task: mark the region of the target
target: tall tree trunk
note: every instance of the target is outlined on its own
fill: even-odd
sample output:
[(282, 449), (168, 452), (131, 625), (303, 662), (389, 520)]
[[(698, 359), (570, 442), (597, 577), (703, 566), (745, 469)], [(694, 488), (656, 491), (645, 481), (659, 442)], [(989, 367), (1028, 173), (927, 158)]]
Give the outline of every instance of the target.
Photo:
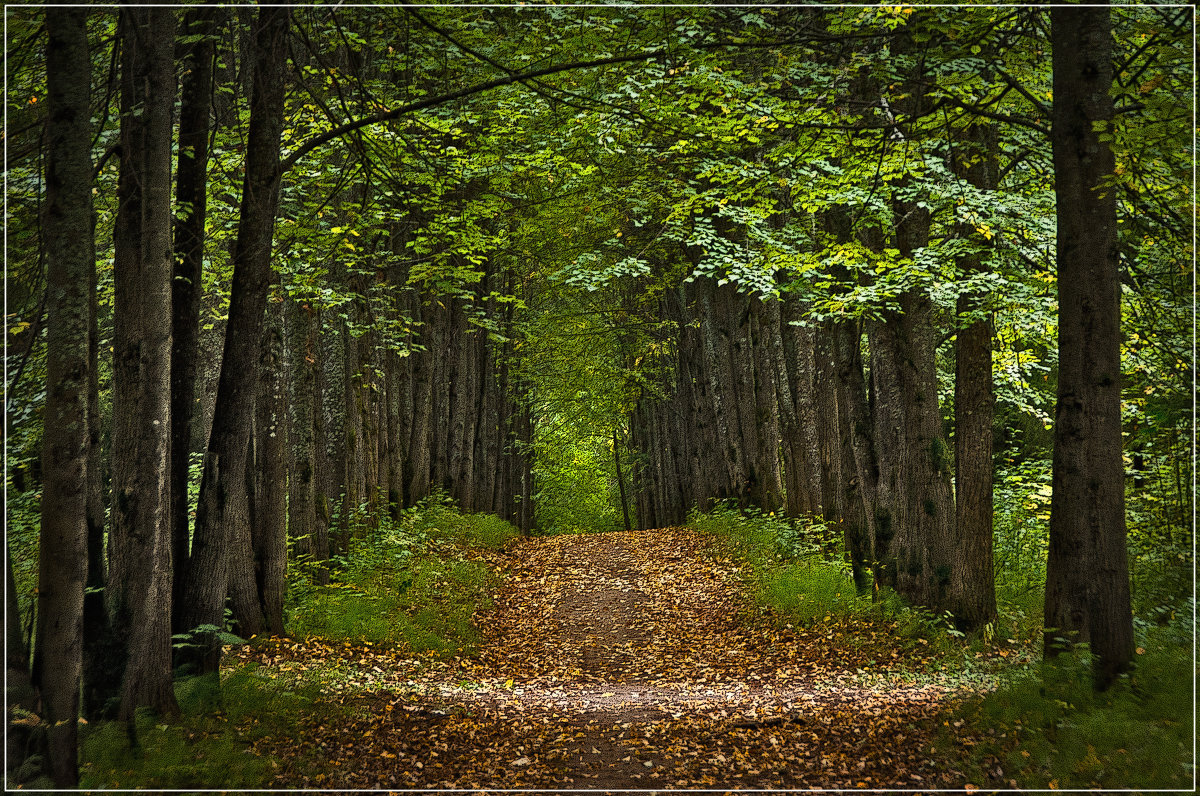
[(631, 523), (628, 503), (620, 451), (620, 441), (617, 429), (613, 428), (613, 441), (614, 463), (625, 530), (631, 530)]
[[(256, 377), (271, 272), (270, 253), (279, 193), (279, 143), (282, 129), (288, 9), (265, 6), (258, 11), (255, 27), (256, 50), (245, 175), (235, 250), (232, 294), (213, 427), (206, 456), (192, 550), (186, 571), (184, 627), (221, 626), (230, 574), (229, 558), (234, 540), (249, 533), (238, 517), (236, 491), (245, 492), (245, 458), (252, 427)], [(204, 671), (215, 671), (219, 664), (220, 644), (214, 633), (204, 634), (194, 659)], [(252, 625), (254, 616), (238, 617)]]
[(290, 424), (287, 433), (290, 448), (288, 482), (288, 532), (293, 541), (295, 558), (315, 565), (314, 573), (319, 583), (328, 583), (328, 532), (318, 505), (318, 449), (316, 443), (318, 358), (320, 354), (315, 311), (306, 300), (288, 296), (285, 306), (285, 321), (287, 356), (289, 361), (288, 398)]
[[(324, 505), (327, 509), (327, 539), (330, 552), (334, 550), (334, 539), (347, 520), (344, 513), (345, 475), (347, 450), (346, 441), (346, 406), (344, 329), (335, 322), (326, 322), (324, 317), (317, 321), (320, 332), (320, 367), (318, 371), (321, 429), (324, 445), (317, 448), (321, 473), (317, 483)], [(339, 507), (337, 523), (333, 522), (332, 511), (335, 505)]]
[(283, 605), (286, 587), (288, 494), (287, 441), (287, 410), (283, 369), (283, 297), (278, 293), (268, 306), (268, 325), (264, 335), (260, 373), (260, 390), (257, 398), (254, 485), (251, 524), (258, 600), (267, 632), (277, 635), (283, 634)]
[(861, 343), (862, 332), (858, 322), (845, 320), (830, 324), (831, 351), (836, 377), (836, 398), (840, 436), (839, 484), (836, 498), (846, 546), (851, 562), (853, 578), (859, 594), (866, 594), (872, 587), (870, 570), (876, 564), (876, 500), (879, 472), (863, 367)]
[[(190, 530), (188, 498), (189, 470), (199, 348), (199, 326), (207, 199), (207, 173), (214, 52), (213, 34), (217, 10), (209, 6), (194, 6), (184, 15), (183, 34), (196, 38), (182, 46), (182, 73), (178, 145), (176, 200), (178, 211), (175, 227), (172, 296), (170, 508), (173, 561), (185, 562), (189, 554)], [(181, 610), (184, 601), (182, 565), (173, 569), (173, 633), (183, 633)]]
[[(781, 308), (779, 340), (776, 344), (782, 363), (782, 370), (789, 385), (788, 393), (792, 403), (790, 414), (785, 406), (782, 413), (785, 420), (784, 446), (788, 467), (788, 514), (795, 517), (817, 513), (821, 508), (820, 424), (817, 411), (815, 376), (815, 329), (811, 326), (796, 326), (791, 323), (802, 319), (804, 307), (797, 299), (785, 299)], [(781, 397), (781, 406), (787, 402)]]
[[(876, 502), (876, 536), (877, 578), (910, 601), (937, 610), (947, 608), (953, 555), (955, 514), (951, 482), (951, 453), (942, 435), (931, 299), (917, 288), (899, 295), (900, 312), (885, 311), (883, 321), (872, 321), (868, 326), (871, 360), (871, 384), (874, 401), (876, 452), (880, 469)], [(897, 202), (896, 217), (903, 219), (898, 226), (895, 240), (902, 256), (909, 257), (927, 240), (929, 216), (912, 202)]]
[(114, 233), (115, 275), (111, 559), (108, 595), (115, 636), (126, 641), (119, 717), (131, 721), (137, 708), (145, 706), (169, 715), (177, 711), (172, 683), (171, 652), (172, 551), (169, 486), (171, 310), (171, 179), (172, 113), (175, 91), (173, 58), (174, 14), (170, 9), (123, 7), (120, 14), (122, 53), (122, 161), (118, 188), (119, 210)]
[(1077, 643), (1088, 642), (1096, 657), (1095, 686), (1104, 690), (1132, 660), (1133, 635), (1126, 547), (1121, 415), (1120, 310), (1115, 193), (1109, 182), (1114, 170), (1114, 154), (1103, 134), (1113, 120), (1110, 12), (1107, 7), (1079, 8), (1061, 6), (1051, 9), (1054, 97), (1052, 138), (1058, 229), (1059, 369), (1053, 456), (1053, 476), (1045, 614), (1047, 655)]
[(813, 388), (813, 415), (816, 428), (819, 497), (819, 511), (827, 522), (841, 522), (838, 497), (838, 483), (842, 482), (840, 448), (841, 435), (847, 433), (840, 427), (836, 383), (836, 364), (833, 356), (831, 324), (826, 323), (817, 327), (813, 336), (815, 374)]
[[(87, 569), (87, 470), (90, 442), (87, 399), (91, 365), (89, 358), (89, 296), (95, 256), (92, 229), (90, 135), (90, 66), (85, 26), (86, 10), (50, 7), (46, 10), (48, 122), (47, 127), (46, 207), (43, 222), (48, 284), (45, 423), (42, 460), (43, 491), (39, 557), (37, 654), (32, 678), (40, 691), (47, 730), (49, 772), (56, 788), (73, 788), (78, 784), (77, 733), (83, 658), (83, 603)], [(15, 648), (21, 647), (19, 625), (15, 636), (6, 624), (7, 642)], [(11, 561), (8, 576), (12, 590)]]
[[(972, 630), (996, 619), (996, 605), (993, 568), (993, 433), (994, 393), (992, 371), (992, 327), (988, 318), (979, 318), (958, 331), (955, 349), (955, 475), (956, 527), (955, 560), (952, 570), (950, 607), (961, 630)], [(987, 126), (978, 125), (967, 129), (961, 139), (953, 167), (974, 188), (995, 189), (994, 131)], [(967, 277), (988, 271), (988, 265), (980, 254), (959, 257), (958, 265)], [(958, 297), (957, 310), (960, 317), (981, 312), (983, 296), (964, 293)], [(968, 239), (977, 234), (970, 223), (959, 223), (959, 235)]]
[[(91, 722), (110, 713), (118, 693), (122, 662), (121, 641), (114, 636), (106, 596), (107, 583), (106, 514), (103, 471), (104, 463), (99, 396), (99, 368), (98, 287), (94, 256), (87, 281), (89, 295), (88, 324), (88, 361), (90, 365), (88, 384), (88, 409), (89, 445), (87, 469), (87, 586), (85, 590), (83, 607), (84, 647), (82, 708), (84, 717)], [(91, 231), (94, 240), (94, 215)]]

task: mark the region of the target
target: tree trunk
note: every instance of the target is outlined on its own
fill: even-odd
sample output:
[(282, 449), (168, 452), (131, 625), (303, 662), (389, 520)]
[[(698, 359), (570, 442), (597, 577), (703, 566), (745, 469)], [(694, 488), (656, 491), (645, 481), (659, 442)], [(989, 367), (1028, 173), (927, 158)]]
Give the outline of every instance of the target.
[(268, 326), (264, 335), (260, 371), (260, 388), (256, 408), (255, 477), (251, 526), (258, 600), (266, 622), (264, 630), (275, 635), (283, 634), (283, 605), (286, 587), (288, 494), (287, 441), (287, 410), (283, 370), (283, 296), (277, 294), (268, 306)]
[(113, 412), (112, 428), (113, 494), (108, 597), (115, 636), (126, 641), (119, 716), (131, 721), (137, 708), (145, 706), (166, 715), (177, 712), (172, 683), (171, 648), (172, 552), (169, 481), (171, 313), (171, 179), (172, 113), (175, 91), (172, 45), (174, 38), (174, 13), (169, 9), (125, 7), (121, 9), (122, 75), (121, 171), (118, 188), (119, 208), (114, 234), (115, 264)]
[(631, 530), (631, 523), (620, 452), (618, 431), (615, 427), (613, 430), (613, 442), (614, 462), (625, 531)]
[[(238, 491), (245, 491), (245, 459), (252, 426), (256, 376), (271, 269), (271, 246), (279, 192), (279, 144), (282, 126), (288, 9), (265, 6), (258, 11), (255, 34), (256, 48), (245, 176), (233, 261), (234, 273), (228, 324), (212, 431), (206, 456), (194, 537), (186, 571), (184, 627), (221, 626), (230, 573), (229, 558), (233, 541), (248, 531), (237, 519)], [(193, 658), (205, 672), (217, 670), (220, 657), (220, 642), (213, 633), (205, 633)]]
[[(77, 737), (83, 658), (83, 598), (87, 574), (88, 456), (90, 445), (88, 402), (91, 363), (89, 359), (89, 303), (95, 256), (92, 229), (90, 135), (90, 67), (85, 25), (87, 10), (50, 7), (46, 10), (48, 123), (47, 128), (46, 207), (43, 222), (48, 285), (45, 423), (42, 460), (43, 489), (39, 557), (37, 654), (32, 678), (40, 691), (47, 730), (49, 772), (56, 788), (74, 788), (78, 783)], [(20, 649), (20, 629), (13, 636), (12, 575), (9, 562), (9, 623), (6, 627), (7, 641), (14, 649)], [(25, 664), (15, 668), (10, 654), (7, 668), (22, 673)]]
[(1110, 13), (1107, 7), (1086, 8), (1054, 7), (1051, 12), (1054, 98), (1052, 138), (1058, 229), (1059, 368), (1053, 456), (1053, 486), (1045, 611), (1047, 656), (1076, 643), (1088, 642), (1096, 657), (1095, 686), (1103, 690), (1131, 663), (1133, 640), (1127, 563), (1121, 418), (1120, 307), (1115, 193), (1108, 183), (1114, 170), (1114, 154), (1103, 132), (1113, 119)]
[[(876, 454), (879, 462), (879, 479), (876, 500), (876, 536), (877, 578), (913, 603), (939, 610), (947, 608), (953, 556), (955, 515), (951, 481), (951, 453), (942, 436), (931, 299), (919, 289), (910, 289), (898, 297), (900, 312), (884, 311), (884, 320), (868, 323), (871, 362), (871, 383), (874, 400)], [(930, 216), (910, 202), (897, 202), (896, 218), (906, 219), (897, 226), (896, 243), (902, 257), (912, 257), (915, 250), (926, 243)]]
[[(208, 5), (190, 8), (184, 18), (183, 33), (199, 38), (183, 47), (178, 147), (176, 200), (178, 211), (175, 227), (172, 297), (170, 507), (173, 562), (185, 562), (189, 553), (190, 531), (188, 489), (193, 417), (196, 400), (195, 390), (199, 352), (199, 326), (207, 199), (208, 148), (215, 44), (212, 37), (217, 11)], [(183, 567), (177, 564), (173, 571), (173, 633), (183, 633), (181, 610), (183, 603)]]
[[(955, 473), (956, 529), (955, 560), (952, 571), (950, 608), (960, 629), (971, 631), (997, 618), (993, 568), (993, 466), (992, 462), (994, 395), (992, 371), (992, 327), (988, 318), (979, 318), (958, 331), (955, 349)], [(994, 130), (979, 124), (963, 134), (954, 170), (975, 188), (995, 189)], [(980, 312), (984, 296), (963, 293), (957, 299), (957, 311), (960, 317)], [(959, 257), (958, 264), (966, 277), (988, 271), (988, 266), (980, 254)], [(977, 234), (970, 223), (959, 223), (959, 235), (968, 239)]]
[(328, 536), (318, 504), (316, 427), (317, 417), (317, 378), (319, 350), (314, 310), (307, 301), (296, 297), (287, 297), (285, 307), (285, 322), (287, 355), (289, 363), (288, 396), (290, 425), (287, 434), (290, 447), (288, 482), (288, 531), (294, 545), (294, 554), (297, 559), (315, 565), (314, 573), (319, 583), (328, 583)]
[(876, 498), (878, 487), (878, 464), (862, 359), (860, 325), (853, 321), (841, 321), (830, 324), (831, 351), (836, 377), (836, 398), (840, 436), (839, 482), (835, 497), (857, 592), (864, 595), (871, 590), (871, 569), (876, 564)]
[[(107, 587), (106, 512), (104, 489), (104, 463), (99, 396), (99, 368), (98, 287), (95, 260), (93, 256), (87, 281), (89, 295), (88, 324), (88, 360), (89, 364), (88, 401), (89, 446), (87, 468), (87, 586), (85, 590), (83, 606), (84, 647), (82, 708), (84, 717), (90, 721), (110, 715), (119, 690), (123, 654), (120, 640), (114, 637), (106, 596)], [(89, 234), (94, 235), (94, 215)]]

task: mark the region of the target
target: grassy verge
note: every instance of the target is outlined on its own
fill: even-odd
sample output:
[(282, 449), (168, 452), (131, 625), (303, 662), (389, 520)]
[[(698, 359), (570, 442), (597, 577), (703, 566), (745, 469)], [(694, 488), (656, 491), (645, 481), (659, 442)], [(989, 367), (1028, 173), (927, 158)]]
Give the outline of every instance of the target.
[(1194, 703), (1191, 637), (1180, 628), (1139, 628), (1135, 668), (1104, 693), (1096, 693), (1091, 686), (1091, 661), (1085, 651), (1015, 668), (1004, 674), (997, 689), (961, 705), (954, 720), (944, 726), (939, 751), (967, 760), (964, 771), (969, 781), (987, 787), (1034, 789), (1191, 789), (1193, 773)]
[[(875, 601), (856, 595), (849, 571), (838, 556), (830, 557), (821, 551), (822, 529), (720, 506), (709, 514), (693, 514), (690, 525), (713, 536), (732, 554), (748, 563), (746, 578), (749, 591), (762, 611), (778, 622), (802, 626), (837, 625), (839, 634), (882, 623), (891, 629), (890, 643), (917, 653), (906, 660), (943, 680), (970, 684), (978, 694), (958, 704), (946, 719), (934, 751), (979, 788), (1056, 789), (1190, 789), (1193, 773), (1193, 677), (1191, 605), (1150, 612), (1150, 619), (1137, 619), (1136, 667), (1105, 693), (1093, 692), (1087, 649), (1046, 662), (1040, 657), (1042, 583), (1035, 579), (1018, 590), (998, 587), (1000, 618), (990, 632), (964, 637), (946, 619), (887, 594)], [(922, 673), (868, 666), (868, 679), (895, 681)]]
[(922, 654), (963, 652), (962, 635), (953, 630), (947, 619), (920, 608), (909, 606), (894, 594), (879, 595), (877, 599), (857, 593), (849, 568), (835, 543), (830, 544), (826, 527), (819, 523), (787, 520), (753, 510), (747, 512), (721, 504), (708, 513), (693, 512), (688, 523), (698, 531), (712, 535), (728, 553), (748, 563), (746, 579), (749, 592), (760, 609), (782, 623), (804, 626), (822, 623), (886, 625), (897, 642), (908, 648), (920, 647)]
[(501, 548), (518, 535), (511, 525), (494, 516), (463, 514), (441, 500), (433, 499), (403, 513), (398, 520), (386, 520), (357, 540), (351, 554), (338, 560), (331, 585), (320, 587), (302, 567), (289, 583), (288, 630), (297, 637), (314, 636), (337, 642), (382, 644), (445, 656), (471, 652), (479, 639), (472, 618), (476, 611), (489, 606), (496, 578), (482, 557)]
[[(512, 526), (491, 515), (465, 515), (436, 497), (376, 527), (357, 529), (351, 553), (335, 561), (330, 585), (315, 583), (312, 566), (291, 566), (286, 625), (291, 636), (320, 639), (332, 645), (363, 644), (446, 658), (471, 652), (479, 637), (472, 617), (489, 604), (496, 577), (486, 560), (518, 535)], [(276, 761), (253, 754), (250, 746), (261, 737), (293, 737), (300, 717), (336, 719), (352, 709), (330, 698), (329, 683), (341, 675), (336, 656), (309, 661), (286, 674), (254, 663), (225, 669), (221, 675), (182, 678), (175, 685), (182, 715), (168, 722), (142, 712), (132, 727), (112, 721), (84, 727), (80, 752), (82, 789), (167, 789), (212, 788), (234, 790), (268, 787), (278, 774)], [(322, 770), (319, 749), (292, 764)]]

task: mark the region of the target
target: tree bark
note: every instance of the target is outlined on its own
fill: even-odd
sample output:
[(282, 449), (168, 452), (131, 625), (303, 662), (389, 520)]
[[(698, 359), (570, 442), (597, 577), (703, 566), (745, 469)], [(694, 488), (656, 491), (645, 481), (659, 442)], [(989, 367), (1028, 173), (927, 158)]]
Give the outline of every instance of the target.
[(287, 355), (289, 362), (287, 387), (290, 423), (287, 434), (290, 447), (288, 482), (288, 529), (297, 559), (314, 565), (314, 575), (319, 583), (328, 583), (328, 531), (318, 507), (318, 454), (315, 425), (318, 420), (317, 387), (318, 358), (320, 354), (314, 310), (308, 302), (298, 297), (287, 297), (285, 305), (285, 323)]
[[(174, 269), (172, 297), (170, 507), (173, 560), (181, 564), (189, 557), (190, 527), (188, 499), (189, 471), (199, 349), (199, 328), (207, 199), (208, 148), (215, 45), (212, 35), (216, 20), (216, 9), (205, 5), (189, 9), (183, 20), (183, 34), (199, 38), (183, 46), (176, 188), (177, 217), (174, 234)], [(181, 610), (183, 603), (183, 566), (175, 566), (173, 572), (173, 633), (183, 633)]]
[(171, 650), (172, 552), (169, 485), (171, 313), (171, 179), (172, 113), (175, 95), (173, 56), (174, 14), (170, 9), (121, 8), (122, 76), (121, 168), (118, 188), (119, 210), (114, 233), (115, 263), (113, 414), (113, 490), (110, 577), (107, 591), (115, 637), (126, 640), (119, 718), (131, 720), (137, 708), (145, 706), (165, 715), (177, 712), (172, 683)]
[[(119, 690), (122, 662), (121, 641), (114, 636), (107, 601), (108, 565), (106, 545), (106, 512), (103, 469), (106, 462), (103, 449), (99, 395), (99, 361), (100, 341), (98, 321), (98, 286), (95, 260), (93, 256), (87, 282), (89, 295), (88, 322), (88, 360), (89, 364), (88, 407), (89, 446), (87, 468), (87, 584), (83, 602), (84, 648), (82, 709), (85, 719), (92, 721), (111, 714)], [(94, 246), (95, 217), (93, 212), (90, 229)]]
[[(47, 8), (47, 123), (46, 210), (42, 220), (47, 262), (47, 327), (45, 428), (43, 436), (42, 471), (43, 484), (39, 556), (37, 653), (32, 679), (40, 691), (47, 730), (49, 772), (56, 788), (74, 788), (78, 783), (78, 722), (83, 659), (83, 598), (87, 573), (88, 459), (90, 444), (87, 397), (92, 363), (89, 359), (89, 303), (95, 256), (92, 227), (90, 135), (90, 66), (85, 26), (86, 9)], [(19, 625), (14, 637), (11, 624), (6, 625), (7, 643), (14, 649), (21, 649)], [(15, 594), (9, 562), (10, 622)], [(24, 660), (17, 668), (10, 653), (8, 670), (24, 671)]]
[(862, 333), (859, 323), (846, 320), (831, 324), (831, 346), (836, 376), (836, 396), (839, 426), (841, 430), (839, 480), (836, 498), (846, 546), (851, 562), (853, 578), (859, 594), (866, 594), (872, 587), (871, 569), (876, 565), (876, 498), (878, 490), (879, 469), (863, 364), (861, 341)]
[[(871, 363), (871, 387), (874, 400), (875, 438), (879, 477), (876, 499), (876, 578), (911, 602), (940, 611), (948, 607), (954, 540), (954, 501), (951, 486), (951, 453), (942, 435), (931, 300), (917, 287), (899, 295), (899, 311), (884, 311), (883, 320), (868, 323)], [(904, 219), (898, 226), (895, 241), (902, 257), (910, 257), (927, 240), (929, 215), (910, 202), (897, 202), (896, 217)]]
[(1095, 687), (1105, 689), (1131, 664), (1133, 643), (1129, 579), (1127, 566), (1121, 419), (1120, 306), (1115, 193), (1109, 183), (1115, 167), (1111, 144), (1101, 136), (1113, 119), (1110, 13), (1106, 6), (1092, 8), (1054, 7), (1051, 12), (1054, 106), (1051, 124), (1058, 226), (1059, 372), (1054, 436), (1052, 493), (1045, 615), (1047, 656), (1074, 644), (1088, 642), (1096, 658)]
[(287, 439), (287, 409), (283, 369), (283, 296), (277, 294), (268, 306), (268, 325), (264, 335), (255, 421), (255, 467), (251, 525), (258, 601), (265, 622), (264, 631), (276, 635), (283, 634), (283, 606), (286, 587), (288, 494)]
[[(988, 318), (979, 318), (958, 331), (955, 347), (955, 477), (956, 527), (955, 560), (952, 569), (950, 609), (960, 630), (971, 630), (981, 627), (997, 618), (993, 566), (993, 416), (995, 403), (992, 370), (992, 327)], [(976, 189), (995, 189), (994, 131), (981, 124), (967, 129), (961, 138), (953, 165), (956, 172)], [(965, 277), (987, 272), (988, 265), (980, 253), (959, 257), (958, 265)], [(957, 311), (960, 317), (980, 312), (985, 296), (963, 293), (957, 299)], [(958, 234), (968, 240), (977, 234), (970, 223), (959, 223)]]
[(614, 462), (625, 531), (631, 530), (631, 523), (623, 470), (620, 453), (618, 430), (614, 427), (613, 432), (613, 442)]
[[(258, 11), (255, 27), (256, 50), (245, 175), (236, 243), (233, 256), (234, 274), (228, 325), (212, 431), (206, 455), (194, 536), (185, 576), (186, 609), (183, 624), (187, 629), (205, 625), (220, 627), (224, 622), (224, 603), (230, 575), (229, 557), (234, 541), (248, 532), (237, 516), (235, 491), (245, 492), (245, 458), (251, 432), (254, 397), (257, 388), (256, 367), (259, 356), (271, 270), (271, 246), (279, 193), (279, 144), (282, 128), (288, 9), (265, 6)], [(216, 671), (220, 661), (220, 643), (214, 633), (204, 633), (194, 659), (203, 671)]]

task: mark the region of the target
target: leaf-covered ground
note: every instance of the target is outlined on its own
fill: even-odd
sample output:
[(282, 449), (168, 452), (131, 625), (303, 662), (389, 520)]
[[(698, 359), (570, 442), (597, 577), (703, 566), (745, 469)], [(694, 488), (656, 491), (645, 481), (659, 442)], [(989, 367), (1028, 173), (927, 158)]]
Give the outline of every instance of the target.
[(900, 650), (886, 628), (834, 620), (799, 630), (750, 619), (736, 565), (706, 553), (707, 538), (683, 529), (525, 539), (510, 554), (507, 579), (493, 609), (476, 619), (486, 635), (478, 655), (445, 663), (415, 659), (380, 650), (281, 639), (242, 650), (238, 663), (283, 683), (306, 671), (319, 670), (325, 684), (322, 698), (340, 707), (305, 716), (289, 737), (266, 736), (256, 742), (255, 752), (278, 760), (276, 787), (367, 788), (549, 788), (556, 789), (793, 788), (913, 788), (960, 786), (962, 777), (930, 756), (931, 740), (953, 694), (946, 685), (919, 685), (888, 674), (923, 663)]

